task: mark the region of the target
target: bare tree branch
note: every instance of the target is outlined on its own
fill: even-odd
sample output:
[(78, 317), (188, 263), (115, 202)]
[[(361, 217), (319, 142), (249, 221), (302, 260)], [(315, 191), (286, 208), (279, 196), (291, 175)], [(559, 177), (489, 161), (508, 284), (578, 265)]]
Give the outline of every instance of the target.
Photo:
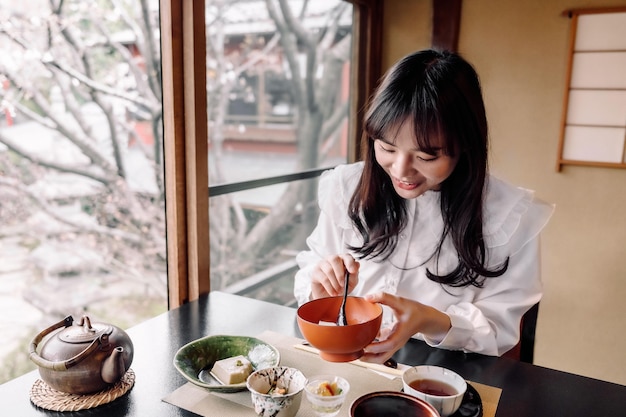
[[(43, 112), (50, 123), (46, 123), (47, 126), (59, 131), (65, 137), (78, 147), (85, 155), (106, 172), (114, 172), (112, 166), (100, 152), (90, 144), (88, 139), (84, 137), (79, 137), (80, 133), (75, 131), (65, 122), (59, 119), (51, 109), (47, 100), (39, 90), (30, 87), (30, 83), (20, 80), (10, 71), (3, 67), (3, 74), (14, 84), (20, 87), (21, 90), (25, 91)], [(25, 110), (25, 114), (34, 114), (19, 103), (14, 103), (15, 106)], [(38, 116), (37, 119), (42, 120)]]
[(111, 180), (111, 179), (98, 174), (91, 169), (80, 169), (76, 167), (44, 160), (33, 155), (21, 147), (10, 140), (0, 131), (0, 142), (7, 146), (11, 150), (22, 157), (34, 163), (44, 167), (56, 170), (60, 172), (71, 173), (83, 176), (94, 180), (107, 185)]
[(92, 225), (74, 222), (64, 217), (60, 216), (50, 209), (47, 201), (34, 194), (21, 184), (15, 181), (0, 176), (0, 185), (13, 188), (29, 198), (34, 203), (43, 211), (51, 217), (60, 222), (76, 229), (76, 231), (80, 231), (108, 235), (112, 237), (119, 238), (138, 245), (142, 243), (140, 236), (127, 233), (122, 230), (114, 228), (107, 228), (96, 225)]
[(135, 95), (128, 94), (119, 89), (111, 88), (101, 83), (99, 83), (70, 67), (51, 59), (43, 60), (43, 64), (51, 66), (67, 74), (67, 75), (80, 82), (95, 92), (101, 93), (111, 97), (116, 97), (127, 101), (136, 105), (145, 107), (153, 111), (158, 111), (155, 103)]

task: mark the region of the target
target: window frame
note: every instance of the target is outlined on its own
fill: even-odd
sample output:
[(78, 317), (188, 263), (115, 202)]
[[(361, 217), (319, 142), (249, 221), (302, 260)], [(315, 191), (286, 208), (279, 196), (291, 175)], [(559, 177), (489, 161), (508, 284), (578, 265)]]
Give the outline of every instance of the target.
[[(174, 0), (160, 0), (163, 86), (164, 150), (166, 187), (166, 211), (168, 274), (168, 305), (171, 310), (210, 291), (209, 266), (208, 159), (207, 155), (206, 74), (206, 60), (204, 0), (185, 2)], [(354, 5), (353, 58), (351, 85), (351, 113), (357, 116), (350, 118), (348, 160), (357, 161), (361, 142), (356, 133), (361, 131), (361, 122), (366, 101), (381, 75), (381, 50), (382, 0), (346, 0)]]
[[(175, 308), (210, 291), (209, 260), (208, 165), (206, 75), (205, 0), (184, 1), (176, 0), (160, 0), (163, 92), (164, 148), (168, 274), (168, 309)], [(348, 162), (359, 161), (365, 138), (360, 135), (366, 105), (382, 74), (383, 0), (346, 0), (354, 5), (352, 52), (350, 112), (348, 138)], [(431, 44), (436, 47), (457, 50), (463, 0), (432, 0), (433, 15)]]
[(205, 5), (204, 0), (196, 1), (160, 0), (162, 62), (164, 153), (166, 204), (166, 226), (168, 270), (168, 309), (175, 308), (209, 291), (208, 176), (206, 96)]

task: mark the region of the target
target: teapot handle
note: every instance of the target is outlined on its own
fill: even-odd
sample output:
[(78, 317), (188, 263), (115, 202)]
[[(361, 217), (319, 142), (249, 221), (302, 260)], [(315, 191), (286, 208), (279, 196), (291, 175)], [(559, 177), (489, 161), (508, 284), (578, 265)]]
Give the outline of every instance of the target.
[(72, 316), (67, 316), (66, 318), (44, 330), (35, 337), (30, 344), (29, 349), (29, 357), (35, 364), (43, 368), (58, 371), (63, 371), (77, 364), (93, 352), (98, 348), (102, 337), (108, 338), (107, 333), (93, 340), (90, 345), (81, 352), (73, 357), (63, 361), (50, 361), (43, 358), (36, 351), (38, 345), (45, 336), (62, 327), (68, 327), (72, 325), (74, 320)]

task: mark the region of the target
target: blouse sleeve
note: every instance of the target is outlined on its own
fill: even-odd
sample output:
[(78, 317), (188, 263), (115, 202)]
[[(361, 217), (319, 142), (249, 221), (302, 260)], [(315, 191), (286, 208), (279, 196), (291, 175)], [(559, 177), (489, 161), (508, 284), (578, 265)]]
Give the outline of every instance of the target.
[(493, 189), (488, 196), (486, 213), (489, 217), (484, 228), (485, 240), (489, 255), (489, 265), (493, 268), (509, 258), (507, 271), (502, 276), (486, 279), (484, 287), (476, 291), (475, 299), (470, 302), (463, 301), (449, 306), (445, 311), (451, 319), (452, 327), (441, 341), (425, 339), (427, 343), (435, 346), (501, 356), (519, 342), (520, 330), (519, 324), (523, 314), (542, 298), (540, 246), (540, 233), (547, 223), (554, 210), (554, 206), (535, 199), (531, 191), (513, 188), (492, 178)]
[(490, 355), (499, 356), (506, 352), (516, 345), (519, 339), (519, 325), (522, 315), (541, 299), (542, 293), (539, 254), (539, 238), (537, 237), (528, 243), (510, 258), (508, 271), (502, 276), (490, 279), (495, 281), (490, 283), (489, 288), (482, 291), (480, 296), (475, 302), (462, 302), (450, 305), (445, 312), (449, 315), (452, 326), (446, 336), (439, 342), (433, 340), (425, 339), (429, 345), (452, 349), (458, 349)]
[(362, 163), (347, 165), (341, 165), (331, 170), (324, 172), (320, 178), (318, 190), (318, 201), (320, 208), (320, 213), (316, 227), (306, 241), (309, 250), (300, 252), (296, 257), (299, 269), (295, 276), (294, 289), (294, 294), (299, 305), (309, 301), (311, 292), (311, 273), (316, 264), (330, 255), (341, 254), (347, 251), (345, 240), (346, 231), (352, 228), (351, 221), (348, 216), (347, 209), (352, 193), (358, 181), (362, 167)]

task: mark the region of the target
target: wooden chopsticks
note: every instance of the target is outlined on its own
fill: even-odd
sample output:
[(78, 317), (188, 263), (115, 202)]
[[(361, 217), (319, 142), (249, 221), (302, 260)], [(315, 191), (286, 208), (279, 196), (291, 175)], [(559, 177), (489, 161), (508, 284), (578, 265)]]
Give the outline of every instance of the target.
[[(401, 377), (404, 371), (403, 370), (391, 368), (381, 364), (366, 362), (358, 359), (348, 363), (383, 373), (396, 376)], [(294, 345), (294, 348), (311, 353), (318, 354), (319, 356), (319, 350), (311, 345), (299, 343)]]

